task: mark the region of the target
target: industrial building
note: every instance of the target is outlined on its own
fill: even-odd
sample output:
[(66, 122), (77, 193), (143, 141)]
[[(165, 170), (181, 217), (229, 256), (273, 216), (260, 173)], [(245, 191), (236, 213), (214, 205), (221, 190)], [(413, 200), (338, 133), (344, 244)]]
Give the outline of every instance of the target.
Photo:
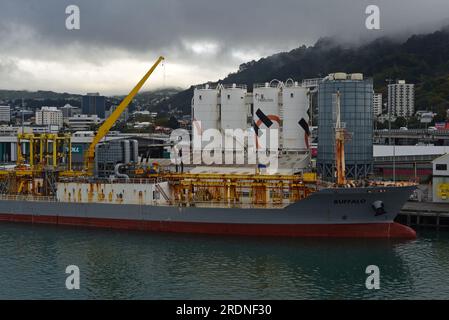
[(136, 163), (138, 162), (138, 140), (121, 139), (123, 140), (114, 140), (96, 145), (95, 167), (94, 171), (96, 176), (101, 177), (108, 177), (118, 173), (118, 169), (117, 165), (121, 164)]
[(415, 108), (414, 84), (408, 84), (403, 80), (398, 80), (397, 83), (388, 85), (388, 108), (395, 116), (402, 117), (409, 117), (413, 116)]
[(433, 202), (449, 203), (449, 152), (437, 158), (432, 161), (433, 176), (432, 180), (433, 196)]
[[(168, 156), (166, 150), (169, 146), (169, 136), (160, 134), (120, 134), (115, 132), (111, 132), (103, 140), (103, 142), (130, 140), (138, 141), (139, 152), (138, 153), (140, 158), (144, 159), (148, 162), (150, 158), (162, 158)], [(19, 127), (13, 127), (13, 130), (9, 131), (0, 130), (0, 164), (8, 164), (17, 161), (17, 134), (23, 129)], [(72, 148), (71, 150), (73, 169), (82, 168), (85, 160), (84, 155), (95, 134), (93, 131), (80, 131), (72, 133)], [(33, 130), (37, 128), (24, 127), (24, 132), (37, 134), (44, 133), (57, 133), (57, 131), (43, 130)]]
[(332, 180), (335, 176), (335, 122), (336, 98), (338, 91), (340, 95), (341, 115), (341, 120), (345, 127), (347, 135), (347, 140), (345, 143), (345, 168), (346, 177), (352, 179), (364, 179), (373, 172), (373, 86), (372, 79), (364, 79), (363, 74), (334, 73), (323, 79), (319, 86), (318, 93), (318, 146), (317, 169), (323, 179)]

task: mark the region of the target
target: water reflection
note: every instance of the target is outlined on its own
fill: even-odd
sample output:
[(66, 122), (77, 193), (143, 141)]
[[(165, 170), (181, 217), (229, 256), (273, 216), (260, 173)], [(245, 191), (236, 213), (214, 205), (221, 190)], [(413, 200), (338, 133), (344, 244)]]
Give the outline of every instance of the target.
[[(372, 299), (401, 298), (449, 298), (449, 283), (445, 276), (449, 270), (449, 237), (447, 232), (422, 232), (417, 240), (402, 242), (385, 240), (329, 239), (294, 239), (208, 236), (148, 233), (53, 227), (2, 223), (0, 227), (0, 298), (77, 298), (132, 299), (138, 298), (159, 299), (349, 299), (355, 298)], [(81, 272), (81, 289), (77, 291), (65, 290), (65, 267), (70, 264), (79, 265)], [(365, 268), (372, 264), (379, 266), (381, 273), (381, 290), (367, 290), (365, 286)]]

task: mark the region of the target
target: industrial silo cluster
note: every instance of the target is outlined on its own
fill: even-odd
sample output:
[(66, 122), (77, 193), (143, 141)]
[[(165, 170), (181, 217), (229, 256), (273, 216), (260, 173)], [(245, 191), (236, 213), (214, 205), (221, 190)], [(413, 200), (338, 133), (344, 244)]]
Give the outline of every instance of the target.
[(200, 133), (208, 129), (218, 129), (225, 137), (227, 129), (254, 130), (257, 136), (261, 136), (263, 130), (269, 134), (269, 130), (278, 130), (278, 140), (279, 151), (304, 151), (308, 149), (309, 127), (309, 117), (308, 113), (309, 103), (308, 89), (303, 87), (297, 82), (290, 79), (285, 82), (275, 80), (265, 83), (253, 85), (253, 92), (248, 92), (246, 86), (233, 84), (229, 85), (206, 85), (195, 88), (192, 104), (192, 124)]
[[(224, 136), (226, 131), (239, 129), (246, 130), (248, 126), (249, 110), (247, 100), (247, 90), (245, 85), (224, 85), (220, 84), (215, 86), (207, 85), (195, 88), (192, 104), (192, 125), (198, 134), (203, 135), (209, 129), (214, 129), (220, 131)], [(208, 141), (201, 141), (201, 148), (204, 148), (208, 143)]]
[(340, 73), (335, 73), (329, 75), (320, 82), (318, 92), (318, 148), (317, 169), (322, 178), (332, 180), (335, 176), (335, 101), (336, 93), (340, 92), (341, 121), (344, 123), (348, 138), (345, 142), (345, 166), (346, 177), (352, 179), (363, 179), (373, 172), (373, 114), (372, 110), (373, 100), (373, 86), (372, 79), (364, 79), (363, 75), (359, 73), (352, 74)]

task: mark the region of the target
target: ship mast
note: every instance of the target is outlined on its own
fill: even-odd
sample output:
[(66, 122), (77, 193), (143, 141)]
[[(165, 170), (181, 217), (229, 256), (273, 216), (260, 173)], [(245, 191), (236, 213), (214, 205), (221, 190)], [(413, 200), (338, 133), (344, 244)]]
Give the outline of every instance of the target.
[(340, 187), (346, 183), (345, 174), (345, 159), (344, 150), (345, 130), (341, 122), (340, 94), (337, 90), (336, 97), (336, 115), (335, 134), (336, 148), (335, 152), (336, 160), (336, 169), (337, 183)]

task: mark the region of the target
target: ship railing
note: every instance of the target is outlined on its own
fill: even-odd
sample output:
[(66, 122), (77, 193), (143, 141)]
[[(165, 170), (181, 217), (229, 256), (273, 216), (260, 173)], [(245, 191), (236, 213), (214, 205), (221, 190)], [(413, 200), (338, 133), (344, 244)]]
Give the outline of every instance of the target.
[(124, 178), (117, 179), (105, 180), (105, 182), (116, 184), (118, 183), (139, 184), (145, 184), (158, 183), (166, 181), (166, 180), (160, 177), (156, 178), (136, 178), (122, 179)]
[(157, 177), (159, 178), (128, 178), (130, 179), (120, 178), (109, 179), (105, 178), (103, 179), (99, 178), (97, 179), (75, 178), (61, 178), (59, 181), (63, 183), (66, 182), (71, 183), (69, 182), (91, 183), (96, 183), (119, 184), (151, 184), (163, 182), (168, 180), (161, 177)]
[(27, 195), (17, 195), (1, 194), (0, 196), (0, 200), (4, 200), (23, 201), (34, 201), (53, 202), (57, 202), (57, 201), (56, 197), (52, 196), (47, 196)]
[[(283, 209), (294, 202), (276, 203), (271, 202), (263, 203), (253, 203), (249, 202), (245, 203), (239, 202), (211, 201), (191, 201), (189, 202), (185, 201), (180, 202), (175, 202), (176, 205), (183, 207), (193, 207), (216, 208), (232, 208), (255, 209)], [(167, 204), (158, 204), (161, 205), (169, 205)]]

